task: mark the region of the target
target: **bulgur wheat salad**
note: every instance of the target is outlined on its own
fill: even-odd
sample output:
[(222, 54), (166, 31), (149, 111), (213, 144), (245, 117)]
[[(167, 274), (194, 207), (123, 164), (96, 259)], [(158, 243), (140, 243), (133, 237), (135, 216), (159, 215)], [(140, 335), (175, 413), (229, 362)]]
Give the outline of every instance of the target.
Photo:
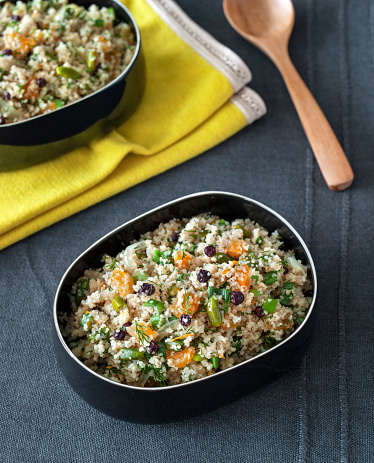
[(283, 242), (277, 231), (271, 233), (249, 219), (239, 219), (229, 222), (216, 216), (204, 214), (189, 219), (173, 220), (159, 225), (155, 231), (146, 233), (136, 242), (128, 246), (115, 257), (104, 255), (102, 268), (86, 270), (73, 286), (71, 296), (72, 314), (59, 314), (61, 332), (74, 355), (95, 372), (114, 381), (134, 386), (167, 386), (196, 380), (233, 366), (269, 349), (286, 338), (300, 325), (311, 302), (311, 286), (306, 267), (295, 257), (294, 253), (283, 249)]
[(92, 5), (87, 9), (65, 0), (32, 0), (26, 3), (19, 1), (15, 3), (5, 2), (0, 11), (0, 125), (17, 122), (55, 110), (90, 94), (103, 87), (122, 73), (133, 57), (135, 47), (133, 34), (129, 25), (118, 21), (114, 9)]

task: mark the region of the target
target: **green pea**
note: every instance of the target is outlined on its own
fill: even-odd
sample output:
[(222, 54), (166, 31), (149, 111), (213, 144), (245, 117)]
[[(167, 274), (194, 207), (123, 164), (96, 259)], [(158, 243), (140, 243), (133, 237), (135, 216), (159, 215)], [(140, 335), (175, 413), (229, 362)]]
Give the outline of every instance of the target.
[(126, 306), (125, 302), (122, 297), (118, 296), (116, 296), (112, 301), (112, 307), (117, 313), (120, 308), (121, 307)]
[(210, 324), (215, 327), (219, 327), (222, 323), (222, 319), (223, 319), (221, 311), (220, 311), (218, 302), (214, 295), (213, 296), (209, 298), (208, 304), (206, 310)]
[(250, 238), (251, 236), (249, 232), (243, 227), (239, 225), (235, 225), (234, 228), (237, 229), (241, 229), (243, 232), (243, 237), (246, 238)]
[(206, 358), (204, 357), (199, 354), (195, 354), (193, 357), (193, 360), (198, 362), (203, 360)]
[(57, 66), (56, 72), (59, 76), (68, 78), (73, 79), (79, 79), (81, 76), (76, 70), (68, 67), (62, 66), (58, 67)]
[(133, 360), (138, 360), (144, 358), (144, 351), (139, 351), (138, 349), (134, 348), (124, 348), (120, 350), (120, 354), (119, 357), (120, 357), (122, 361)]
[(86, 63), (87, 69), (91, 72), (93, 72), (95, 70), (97, 61), (97, 54), (95, 50), (88, 50), (86, 54)]
[(77, 306), (79, 306), (82, 300), (85, 299), (86, 295), (86, 293), (89, 287), (89, 283), (87, 279), (81, 279), (77, 285), (77, 287), (75, 297), (75, 301)]
[(179, 351), (183, 350), (184, 346), (183, 340), (177, 340), (175, 341), (165, 341), (165, 345), (168, 350), (177, 351)]
[(236, 260), (234, 258), (224, 253), (219, 252), (215, 254), (216, 260), (216, 262), (219, 264), (227, 263), (231, 261)]
[(214, 369), (217, 369), (219, 365), (219, 359), (216, 355), (215, 357), (212, 357), (211, 359)]
[(85, 326), (87, 326), (87, 330), (90, 330), (92, 326), (93, 318), (91, 315), (91, 314), (88, 310), (82, 317), (81, 321), (81, 325), (84, 329)]
[(134, 282), (136, 283), (138, 281), (145, 281), (149, 279), (149, 275), (147, 273), (143, 272), (137, 272), (139, 273), (135, 273), (132, 277)]

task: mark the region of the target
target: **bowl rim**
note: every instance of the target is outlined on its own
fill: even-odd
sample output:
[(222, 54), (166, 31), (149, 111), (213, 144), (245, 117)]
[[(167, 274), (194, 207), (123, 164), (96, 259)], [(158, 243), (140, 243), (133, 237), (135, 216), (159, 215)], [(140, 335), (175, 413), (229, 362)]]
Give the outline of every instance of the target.
[[(117, 227), (105, 235), (90, 246), (74, 260), (62, 276), (55, 295), (53, 309), (54, 325), (58, 338), (68, 355), (79, 365), (98, 378), (107, 382), (114, 386), (121, 387), (127, 389), (141, 391), (165, 391), (174, 388), (185, 387), (196, 383), (214, 378), (257, 360), (272, 352), (292, 339), (308, 321), (314, 308), (317, 294), (317, 275), (313, 259), (307, 246), (299, 234), (291, 224), (278, 213), (269, 207), (260, 202), (246, 196), (225, 191), (213, 190), (208, 190), (183, 196), (152, 209), (132, 219)], [(129, 226), (133, 223), (140, 220), (149, 215), (176, 204), (183, 201), (193, 199), (202, 196), (208, 196), (210, 195), (224, 195), (246, 201), (254, 204), (262, 208), (267, 212), (274, 215), (289, 228), (300, 243), (308, 259), (314, 283), (312, 300), (307, 313), (303, 322), (292, 334), (275, 346), (270, 349), (240, 363), (212, 375), (197, 379), (190, 382), (167, 386), (148, 388), (118, 383), (102, 376), (92, 370), (81, 362), (72, 352), (67, 345), (61, 333), (58, 322), (57, 313), (57, 304), (64, 280), (77, 261), (87, 253), (99, 243), (106, 240), (109, 236), (117, 233), (122, 229)]]
[[(126, 67), (116, 78), (97, 90), (65, 106), (58, 108), (53, 111), (28, 118), (21, 121), (0, 125), (0, 131), (9, 128), (19, 126), (23, 124), (26, 124), (39, 119), (50, 116), (58, 111), (61, 111), (67, 108), (71, 108), (80, 103), (106, 90), (110, 87), (116, 84), (125, 77), (130, 72), (139, 56), (141, 47), (141, 37), (138, 25), (129, 9), (120, 0), (106, 0), (115, 4), (123, 10), (124, 10), (131, 22), (130, 26), (133, 27), (135, 34), (136, 46), (134, 54), (128, 65)], [(96, 4), (94, 0), (92, 0), (92, 4)], [(68, 4), (73, 2), (68, 0)], [(16, 0), (10, 0), (11, 2)]]

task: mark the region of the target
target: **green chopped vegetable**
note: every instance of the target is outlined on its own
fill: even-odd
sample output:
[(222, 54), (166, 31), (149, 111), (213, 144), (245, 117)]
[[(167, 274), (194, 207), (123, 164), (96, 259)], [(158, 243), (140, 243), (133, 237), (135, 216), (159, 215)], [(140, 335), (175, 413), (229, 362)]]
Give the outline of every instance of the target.
[(115, 18), (116, 16), (116, 15), (115, 11), (113, 7), (109, 7), (107, 11), (107, 13)]
[(217, 369), (219, 365), (219, 359), (216, 355), (215, 357), (213, 357), (212, 356), (211, 361), (213, 365), (214, 369)]
[(146, 307), (152, 307), (158, 310), (157, 311), (157, 312), (151, 316), (150, 320), (153, 327), (155, 327), (159, 325), (161, 320), (160, 316), (161, 314), (164, 310), (164, 304), (163, 302), (152, 299), (149, 300), (143, 304)]
[(264, 240), (263, 240), (262, 236), (259, 236), (256, 241), (256, 245), (257, 243), (260, 247), (262, 245)]
[(275, 345), (276, 344), (276, 340), (268, 335), (265, 335), (265, 340), (268, 346), (271, 347)]
[(262, 294), (261, 291), (254, 289), (250, 289), (250, 292), (253, 293), (254, 296), (260, 296)]
[(88, 50), (86, 54), (86, 63), (87, 69), (91, 72), (93, 72), (95, 70), (97, 61), (97, 54), (95, 50)]
[(268, 298), (267, 298), (262, 308), (269, 313), (274, 313), (276, 306), (278, 301), (277, 300), (270, 297)]
[(225, 226), (226, 225), (226, 221), (224, 219), (220, 219), (222, 220), (219, 220), (218, 224), (220, 225), (218, 226)]
[(104, 21), (101, 19), (97, 19), (94, 21), (94, 25), (98, 27), (103, 27), (104, 25)]
[(126, 308), (126, 304), (125, 302), (121, 296), (117, 296), (115, 297), (114, 297), (111, 303), (114, 310), (115, 310), (117, 313), (120, 308), (125, 306)]
[(215, 254), (216, 260), (216, 262), (219, 264), (227, 263), (231, 261), (235, 260), (235, 258), (230, 256), (229, 255), (224, 253), (219, 252)]
[(165, 345), (168, 350), (175, 351), (179, 351), (183, 350), (184, 346), (184, 344), (183, 340), (178, 340), (174, 341), (165, 341)]
[(45, 55), (52, 59), (57, 61), (57, 57), (52, 53), (46, 50), (45, 53)]
[(232, 345), (232, 346), (235, 350), (235, 353), (239, 351), (241, 348), (241, 342), (242, 342), (240, 338), (239, 340), (235, 341)]
[(164, 309), (164, 303), (160, 301), (153, 299), (149, 299), (148, 301), (143, 304), (146, 307), (152, 307), (156, 309), (160, 315), (163, 311)]
[(87, 290), (89, 289), (89, 283), (87, 279), (82, 279), (78, 282), (75, 297), (75, 302), (77, 307), (80, 305), (82, 300), (85, 299)]
[(174, 284), (169, 288), (168, 293), (170, 296), (174, 297), (176, 296), (178, 292), (178, 288), (177, 288), (176, 284)]
[(119, 351), (119, 356), (122, 361), (135, 360), (139, 360), (144, 358), (144, 351), (139, 351), (139, 349), (133, 348), (124, 348)]
[(56, 109), (60, 108), (64, 106), (64, 102), (63, 101), (59, 99), (55, 99), (54, 101), (56, 108)]
[(79, 79), (81, 76), (75, 69), (63, 66), (59, 66), (61, 67), (57, 67), (56, 70), (57, 75), (63, 77), (73, 79)]
[(287, 307), (291, 304), (291, 300), (293, 296), (292, 290), (294, 286), (294, 283), (289, 280), (288, 280), (283, 284), (282, 288), (282, 292), (279, 298), (279, 301), (282, 305)]
[(75, 9), (68, 6), (65, 9), (64, 15), (64, 19), (68, 20), (73, 18), (75, 14)]
[(223, 297), (224, 303), (224, 313), (227, 313), (229, 306), (231, 293), (231, 289), (227, 288), (215, 288), (209, 285), (208, 290), (208, 296), (209, 298), (213, 296), (215, 294), (220, 295)]
[(304, 320), (306, 318), (302, 317), (299, 317), (298, 320), (299, 323), (301, 324)]
[(195, 354), (193, 357), (193, 360), (197, 362), (201, 361), (205, 359), (205, 357), (204, 357), (199, 354)]
[(92, 326), (93, 318), (90, 312), (88, 310), (82, 317), (81, 321), (81, 325), (84, 329), (85, 325), (87, 326), (87, 330), (90, 330)]
[(139, 281), (144, 281), (148, 280), (149, 276), (147, 273), (143, 272), (139, 272), (137, 273), (136, 273), (132, 276), (133, 280), (135, 283)]
[(267, 285), (269, 285), (277, 281), (278, 281), (278, 279), (277, 272), (273, 271), (271, 272), (265, 273), (264, 278), (264, 283)]
[(210, 324), (215, 327), (219, 327), (222, 323), (223, 319), (221, 311), (220, 311), (218, 302), (215, 296), (213, 294), (209, 299), (206, 311), (207, 313)]
[(163, 252), (159, 250), (155, 250), (154, 253), (153, 257), (153, 261), (159, 264), (161, 263), (161, 259), (166, 259), (171, 260), (172, 250), (168, 250)]
[(158, 343), (160, 347), (158, 351), (158, 353), (160, 353), (165, 359), (167, 356), (166, 352), (166, 348), (165, 341), (164, 343), (163, 341)]
[(290, 281), (292, 280), (288, 280), (283, 284), (282, 288), (286, 290), (292, 290), (294, 286), (294, 283)]
[(239, 225), (235, 225), (234, 228), (237, 229), (241, 229), (243, 232), (243, 237), (246, 238), (250, 238), (251, 236), (251, 234), (243, 227)]
[(209, 232), (209, 230), (204, 230), (199, 233), (200, 238), (206, 238), (206, 237)]
[(259, 276), (258, 275), (254, 275), (250, 277), (252, 278), (251, 279), (257, 282), (259, 280)]

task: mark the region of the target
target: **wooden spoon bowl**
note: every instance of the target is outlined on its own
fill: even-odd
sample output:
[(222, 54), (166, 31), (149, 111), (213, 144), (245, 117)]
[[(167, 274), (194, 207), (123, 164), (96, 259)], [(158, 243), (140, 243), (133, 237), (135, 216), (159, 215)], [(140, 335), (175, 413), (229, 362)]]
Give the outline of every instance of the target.
[(288, 43), (293, 28), (295, 16), (292, 0), (223, 0), (224, 13), (229, 22), (236, 31), (246, 39), (265, 53), (275, 64), (283, 77), (324, 178), (330, 189), (338, 191), (348, 188), (353, 182), (354, 174), (341, 146), (320, 107), (298, 73), (291, 61), (288, 51)]

